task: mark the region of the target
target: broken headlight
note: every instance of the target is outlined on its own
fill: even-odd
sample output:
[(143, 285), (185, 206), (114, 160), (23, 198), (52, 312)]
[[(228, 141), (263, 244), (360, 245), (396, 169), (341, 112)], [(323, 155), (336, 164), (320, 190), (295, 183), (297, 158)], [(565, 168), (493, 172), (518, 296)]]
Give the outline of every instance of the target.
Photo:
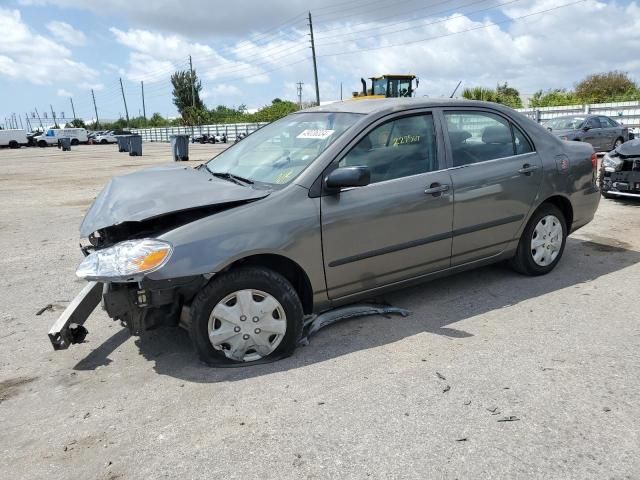
[(75, 272), (77, 276), (88, 280), (107, 281), (138, 281), (145, 275), (158, 269), (165, 265), (172, 253), (172, 247), (169, 243), (154, 239), (141, 239), (124, 241), (110, 247), (90, 253), (81, 263)]
[(624, 161), (618, 157), (612, 156), (608, 153), (603, 157), (602, 166), (606, 172), (614, 172), (621, 169), (624, 163)]

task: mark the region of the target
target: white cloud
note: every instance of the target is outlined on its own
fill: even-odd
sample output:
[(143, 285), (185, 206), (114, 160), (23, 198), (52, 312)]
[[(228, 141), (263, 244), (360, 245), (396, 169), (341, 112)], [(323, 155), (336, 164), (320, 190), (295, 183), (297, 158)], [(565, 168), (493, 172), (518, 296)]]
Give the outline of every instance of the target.
[(77, 85), (79, 89), (85, 90), (89, 90), (93, 89), (95, 91), (99, 91), (104, 90), (104, 84), (100, 83), (81, 82), (81, 83)]
[(18, 80), (23, 80), (36, 84), (50, 84), (54, 81), (58, 83), (67, 81), (92, 80), (97, 76), (97, 72), (83, 63), (74, 60), (71, 53), (67, 48), (44, 36), (31, 31), (27, 25), (23, 22), (19, 11), (0, 8), (0, 31), (3, 35), (0, 45), (0, 76), (4, 76)]
[(61, 97), (71, 97), (73, 96), (72, 93), (62, 88), (57, 90), (57, 95)]
[(83, 46), (86, 42), (86, 35), (81, 31), (76, 29), (67, 23), (59, 21), (52, 21), (47, 24), (46, 27), (56, 38), (63, 42), (73, 46)]

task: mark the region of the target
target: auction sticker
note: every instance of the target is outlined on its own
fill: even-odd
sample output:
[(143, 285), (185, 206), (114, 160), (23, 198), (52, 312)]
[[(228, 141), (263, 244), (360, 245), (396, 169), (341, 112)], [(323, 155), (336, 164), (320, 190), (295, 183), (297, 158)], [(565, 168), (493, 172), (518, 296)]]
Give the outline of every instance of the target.
[(319, 139), (325, 139), (332, 135), (336, 130), (316, 129), (306, 129), (299, 134), (296, 138)]

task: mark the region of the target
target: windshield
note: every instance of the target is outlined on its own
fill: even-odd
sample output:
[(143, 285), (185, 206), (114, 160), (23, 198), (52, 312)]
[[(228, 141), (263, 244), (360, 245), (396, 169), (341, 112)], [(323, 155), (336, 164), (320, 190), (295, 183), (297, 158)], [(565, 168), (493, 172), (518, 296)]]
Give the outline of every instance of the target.
[(286, 184), (299, 174), (342, 134), (362, 117), (362, 114), (346, 113), (310, 113), (292, 114), (258, 130), (207, 163), (206, 168), (213, 173), (227, 173), (261, 183), (278, 184)]
[(386, 78), (381, 78), (379, 79), (374, 79), (372, 80), (373, 92), (372, 90), (373, 95), (385, 95), (386, 97), (387, 89), (387, 82)]
[(585, 117), (561, 117), (559, 118), (551, 119), (544, 124), (547, 128), (556, 129), (577, 129), (581, 128), (585, 120)]

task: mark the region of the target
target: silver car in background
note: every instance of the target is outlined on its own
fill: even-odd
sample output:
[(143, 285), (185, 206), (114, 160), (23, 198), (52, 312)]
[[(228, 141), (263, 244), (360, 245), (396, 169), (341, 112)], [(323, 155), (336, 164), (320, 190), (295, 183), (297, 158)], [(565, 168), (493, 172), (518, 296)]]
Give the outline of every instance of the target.
[(178, 165), (160, 166), (111, 179), (87, 213), (80, 230), (85, 257), (76, 274), (89, 282), (48, 333), (54, 348), (63, 349), (87, 335), (82, 325), (97, 303), (136, 334), (160, 325), (185, 326), (201, 359), (212, 365), (251, 364), (289, 356), (300, 340), (305, 315), (322, 312), (404, 286), (507, 259), (517, 271), (530, 276), (549, 273), (560, 261), (568, 235), (592, 220), (600, 199), (596, 175), (596, 155), (589, 143), (564, 142), (533, 121), (508, 108), (491, 103), (445, 99), (384, 99), (341, 102), (296, 112), (259, 130), (196, 169)]
[(575, 116), (566, 116), (554, 118), (543, 123), (543, 126), (563, 140), (587, 142), (593, 146), (596, 151), (601, 152), (607, 152), (613, 150), (630, 139), (629, 129), (621, 125), (616, 121), (607, 116), (599, 115), (579, 115)]

